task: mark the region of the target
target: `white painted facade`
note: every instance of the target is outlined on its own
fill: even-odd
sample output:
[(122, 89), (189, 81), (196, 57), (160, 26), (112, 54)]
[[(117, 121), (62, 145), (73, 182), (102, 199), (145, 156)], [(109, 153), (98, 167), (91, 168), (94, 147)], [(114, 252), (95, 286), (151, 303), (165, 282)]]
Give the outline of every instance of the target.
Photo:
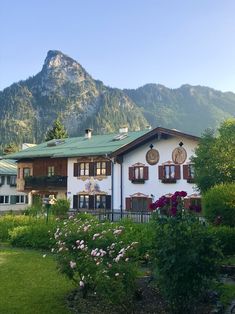
[[(73, 165), (77, 162), (77, 158), (68, 158), (68, 183), (67, 195), (71, 202), (71, 209), (73, 206), (73, 196), (87, 191), (87, 185), (90, 181), (93, 184), (98, 184), (100, 191), (112, 196), (112, 208), (115, 210), (125, 210), (126, 198), (130, 197), (136, 193), (141, 193), (155, 200), (159, 198), (160, 196), (177, 191), (186, 191), (190, 195), (196, 193), (196, 186), (183, 178), (183, 164), (180, 165), (181, 178), (176, 181), (176, 183), (164, 183), (159, 179), (158, 166), (170, 161), (172, 162), (172, 153), (175, 148), (179, 147), (179, 143), (183, 141), (183, 147), (187, 153), (187, 157), (184, 164), (190, 164), (190, 158), (193, 154), (198, 142), (193, 139), (179, 135), (165, 139), (155, 139), (143, 144), (127, 153), (123, 153), (123, 160), (122, 164), (116, 162), (112, 162), (112, 175), (97, 179), (96, 177), (88, 178), (79, 178), (73, 176)], [(129, 179), (129, 168), (137, 163), (141, 163), (148, 167), (148, 179), (143, 183), (133, 183)], [(154, 149), (158, 150), (159, 154), (159, 160), (157, 164), (153, 165), (148, 164), (146, 160), (146, 154), (149, 150), (152, 143)]]
[[(18, 192), (16, 189), (16, 186), (11, 186), (11, 185), (7, 183), (7, 175), (0, 175), (2, 177), (4, 177), (3, 182), (4, 182), (0, 187), (0, 197), (3, 201), (3, 203), (0, 203), (0, 212), (9, 211), (14, 211), (21, 210), (25, 209), (28, 205), (27, 196), (28, 195), (22, 192)], [(15, 204), (11, 204), (12, 197), (14, 197), (14, 202), (16, 202)]]

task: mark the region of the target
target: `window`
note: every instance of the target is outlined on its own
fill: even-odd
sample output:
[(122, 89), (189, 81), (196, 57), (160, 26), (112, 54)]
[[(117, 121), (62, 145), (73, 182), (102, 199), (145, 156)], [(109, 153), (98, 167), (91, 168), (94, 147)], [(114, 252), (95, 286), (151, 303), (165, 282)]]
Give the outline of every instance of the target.
[(23, 178), (30, 176), (30, 168), (23, 168)]
[(48, 166), (48, 177), (53, 176), (55, 175), (55, 171), (54, 166)]
[(135, 165), (131, 167), (129, 167), (129, 180), (133, 182), (131, 183), (144, 183), (146, 179), (147, 181), (148, 179), (148, 167), (141, 164), (142, 165)]
[(83, 162), (79, 164), (79, 176), (89, 176), (89, 163), (87, 162)]
[(194, 182), (195, 172), (194, 168), (194, 164), (186, 164), (188, 165), (183, 165), (183, 178), (187, 180), (188, 183), (192, 183)]
[(102, 175), (106, 175), (106, 162), (96, 162), (95, 167), (96, 165), (95, 171), (95, 175), (97, 176)]
[(89, 195), (79, 195), (79, 208), (87, 208), (88, 210), (89, 206)]
[(180, 165), (170, 164), (164, 164), (166, 165), (159, 166), (159, 179), (162, 180), (162, 183), (175, 183), (177, 182), (175, 181), (180, 179)]
[(138, 212), (139, 211), (144, 211), (148, 210), (148, 207), (151, 202), (152, 204), (152, 198), (150, 198), (146, 196), (147, 197), (127, 197), (126, 200), (126, 210), (130, 210)]
[(0, 186), (4, 184), (5, 180), (5, 176), (0, 176)]
[(0, 198), (0, 204), (9, 204), (9, 201), (10, 199), (8, 195), (1, 195)]
[(7, 179), (7, 183), (11, 186), (16, 186), (16, 176), (8, 176)]
[(106, 208), (106, 195), (96, 195), (95, 198), (95, 205), (96, 209), (102, 208)]
[(174, 179), (175, 177), (175, 165), (165, 165), (164, 168), (164, 175), (165, 179)]
[(16, 195), (16, 203), (21, 204), (22, 202), (22, 204), (26, 203), (26, 199), (25, 195)]
[(201, 197), (196, 195), (192, 195), (190, 196), (186, 198), (185, 197), (184, 204), (185, 208), (186, 208), (195, 212), (201, 212)]

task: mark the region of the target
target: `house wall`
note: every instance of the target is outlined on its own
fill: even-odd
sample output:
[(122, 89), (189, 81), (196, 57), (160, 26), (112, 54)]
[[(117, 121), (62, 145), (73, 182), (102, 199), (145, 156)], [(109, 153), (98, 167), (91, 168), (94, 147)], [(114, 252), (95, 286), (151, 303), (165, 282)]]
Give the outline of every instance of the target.
[[(0, 196), (9, 196), (9, 203), (10, 201), (10, 196), (15, 195), (24, 195), (24, 199), (26, 200), (26, 198), (27, 194), (20, 192), (17, 191), (15, 186), (11, 186), (8, 184), (7, 183), (7, 176), (5, 175), (4, 185), (0, 186)], [(6, 211), (13, 210), (13, 211), (17, 210), (21, 210), (27, 207), (28, 205), (28, 203), (22, 203), (24, 204), (19, 203), (15, 204), (10, 204), (0, 204), (0, 211)]]
[(68, 173), (67, 194), (67, 198), (70, 199), (71, 209), (73, 206), (73, 195), (78, 195), (80, 191), (89, 194), (88, 187), (89, 183), (93, 185), (94, 187), (94, 185), (98, 186), (101, 192), (102, 193), (106, 193), (107, 195), (111, 195), (111, 176), (97, 177), (95, 176), (91, 178), (85, 178), (82, 179), (78, 177), (74, 177), (74, 163), (77, 163), (77, 158), (68, 158)]
[[(172, 151), (177, 147), (179, 147), (179, 142), (182, 141), (184, 145), (183, 146), (187, 153), (187, 158), (184, 164), (189, 163), (190, 157), (194, 154), (194, 150), (197, 146), (197, 142), (184, 138), (178, 138), (174, 137), (174, 138), (155, 140), (150, 141), (142, 146), (132, 151), (124, 156), (123, 163), (123, 203), (125, 209), (125, 198), (135, 193), (139, 192), (149, 196), (154, 195), (155, 200), (161, 196), (170, 193), (174, 193), (175, 191), (182, 190), (186, 191), (189, 195), (195, 192), (195, 185), (187, 182), (183, 177), (183, 165), (180, 166), (181, 174), (181, 179), (174, 183), (163, 183), (159, 179), (158, 166), (168, 161), (172, 161)], [(128, 168), (138, 162), (145, 164), (149, 169), (149, 179), (143, 184), (137, 184), (132, 183), (129, 179), (129, 175)], [(159, 162), (155, 165), (149, 165), (146, 160), (146, 154), (149, 149), (149, 144), (152, 144), (154, 149), (158, 150), (159, 154)]]
[[(179, 142), (183, 141), (183, 147), (187, 153), (187, 158), (184, 163), (185, 164), (190, 163), (190, 157), (194, 154), (194, 150), (197, 145), (197, 142), (186, 138), (174, 137), (166, 139), (152, 140), (138, 148), (124, 155), (122, 166), (118, 162), (113, 163), (113, 180), (110, 175), (99, 181), (96, 177), (83, 179), (73, 176), (73, 167), (74, 163), (77, 163), (77, 158), (68, 158), (68, 185), (67, 196), (71, 202), (71, 208), (73, 205), (73, 195), (86, 191), (86, 185), (91, 181), (98, 184), (101, 191), (111, 195), (112, 193), (112, 199), (113, 209), (120, 210), (122, 204), (122, 208), (125, 209), (126, 201), (125, 203), (126, 198), (136, 193), (141, 193), (146, 195), (150, 198), (152, 193), (155, 200), (161, 196), (169, 193), (173, 193), (178, 190), (184, 190), (190, 195), (195, 193), (195, 185), (187, 182), (187, 180), (183, 179), (183, 165), (180, 166), (181, 175), (181, 179), (177, 180), (176, 183), (163, 183), (159, 179), (158, 166), (168, 161), (172, 161), (172, 151), (179, 146)], [(146, 166), (148, 166), (149, 172), (149, 179), (142, 184), (132, 183), (129, 179), (129, 167), (137, 163), (142, 163)], [(159, 161), (156, 165), (149, 165), (146, 160), (146, 154), (149, 149), (150, 144), (152, 144), (153, 148), (158, 150), (160, 156)], [(122, 170), (122, 202), (121, 201), (121, 168)]]
[(39, 159), (35, 159), (33, 163), (33, 176), (48, 176), (48, 167), (50, 166), (54, 166), (55, 170), (55, 175), (66, 176), (67, 176), (67, 159), (63, 158), (43, 158)]

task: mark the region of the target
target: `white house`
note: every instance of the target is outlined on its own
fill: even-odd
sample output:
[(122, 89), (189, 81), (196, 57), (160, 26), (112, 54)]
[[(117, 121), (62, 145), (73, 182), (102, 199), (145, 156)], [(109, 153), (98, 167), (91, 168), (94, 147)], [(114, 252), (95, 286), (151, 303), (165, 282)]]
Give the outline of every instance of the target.
[(45, 197), (53, 193), (57, 198), (66, 196), (70, 200), (71, 208), (79, 210), (92, 210), (102, 208), (118, 211), (127, 210), (131, 211), (146, 210), (149, 203), (163, 195), (173, 193), (178, 190), (185, 190), (189, 195), (188, 200), (198, 198), (193, 180), (194, 174), (190, 159), (198, 143), (198, 137), (175, 130), (157, 127), (151, 130), (147, 129), (142, 131), (128, 132), (127, 128), (120, 129), (118, 134), (93, 135), (91, 130), (87, 129), (84, 137), (70, 138), (59, 140), (52, 140), (9, 156), (18, 160), (18, 167), (17, 190), (30, 192), (30, 196), (37, 195)]
[(21, 192), (18, 192), (16, 189), (17, 166), (16, 162), (12, 160), (0, 160), (0, 211), (7, 211), (14, 210), (12, 211), (20, 210), (24, 209), (28, 204), (28, 199), (26, 194)]

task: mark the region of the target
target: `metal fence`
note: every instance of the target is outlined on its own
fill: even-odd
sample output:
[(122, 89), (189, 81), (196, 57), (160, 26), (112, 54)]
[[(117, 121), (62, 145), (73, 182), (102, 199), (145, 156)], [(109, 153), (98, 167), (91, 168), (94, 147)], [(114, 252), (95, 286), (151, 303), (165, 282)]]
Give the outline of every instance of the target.
[(113, 222), (117, 222), (123, 219), (128, 219), (134, 222), (139, 223), (149, 223), (152, 212), (142, 211), (136, 212), (132, 211), (106, 210), (99, 211), (97, 210), (83, 210), (79, 209), (78, 211), (72, 211), (70, 212), (74, 214), (81, 213), (88, 213), (93, 215), (97, 217), (99, 221), (103, 221), (108, 220)]

